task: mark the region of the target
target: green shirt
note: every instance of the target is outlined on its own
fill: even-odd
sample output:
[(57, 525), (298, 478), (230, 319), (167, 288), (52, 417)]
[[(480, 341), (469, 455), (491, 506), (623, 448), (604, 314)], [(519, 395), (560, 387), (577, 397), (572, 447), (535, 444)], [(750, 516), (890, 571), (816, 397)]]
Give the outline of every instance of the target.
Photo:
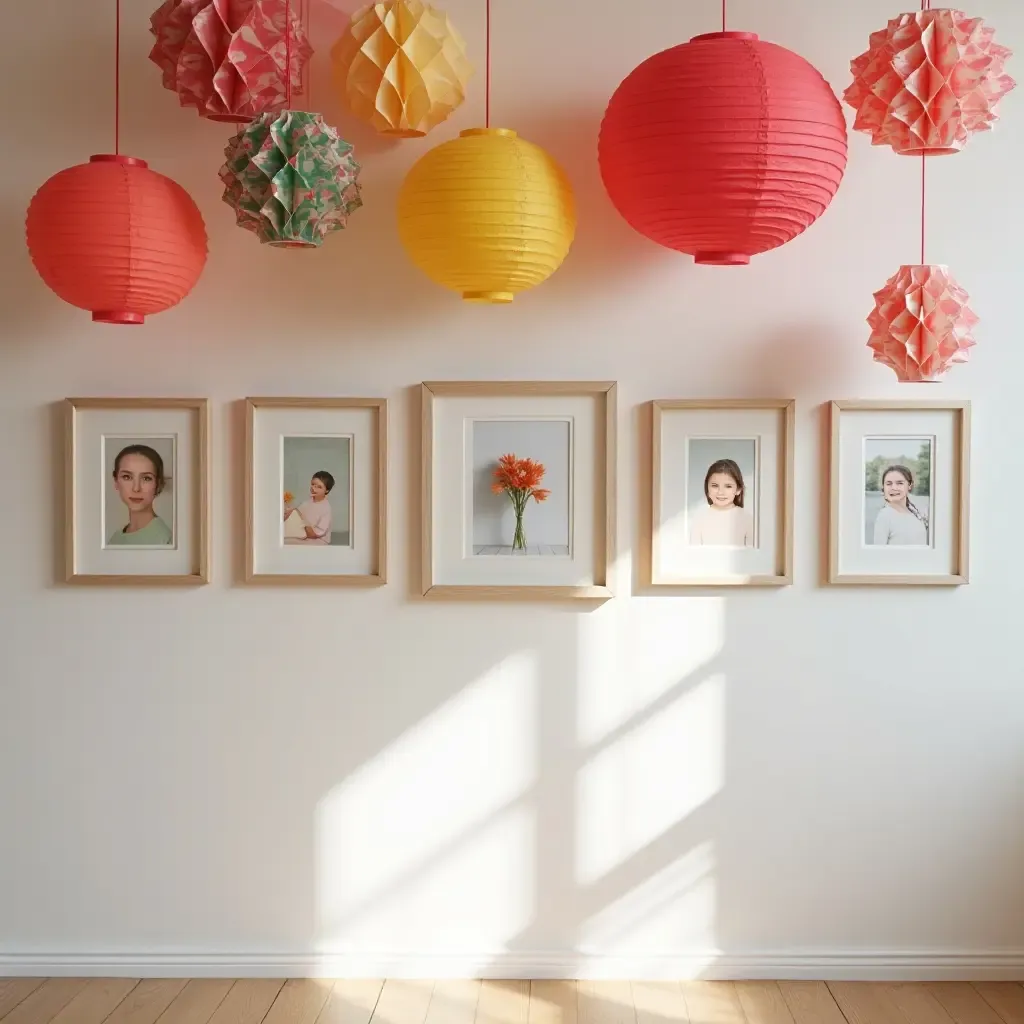
[(135, 532), (127, 533), (122, 530), (116, 531), (109, 537), (108, 545), (170, 545), (172, 541), (172, 533), (170, 528), (162, 519), (157, 516), (143, 528)]

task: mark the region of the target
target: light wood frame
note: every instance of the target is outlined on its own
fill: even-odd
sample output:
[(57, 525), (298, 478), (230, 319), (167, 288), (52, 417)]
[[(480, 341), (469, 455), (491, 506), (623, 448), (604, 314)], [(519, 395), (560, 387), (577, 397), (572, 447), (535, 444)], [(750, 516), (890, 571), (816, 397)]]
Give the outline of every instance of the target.
[[(65, 512), (64, 549), (65, 579), (68, 583), (92, 585), (201, 585), (210, 582), (210, 406), (206, 398), (68, 398), (64, 400)], [(75, 460), (77, 445), (77, 411), (87, 409), (192, 410), (196, 417), (197, 474), (196, 543), (192, 572), (185, 574), (89, 574), (77, 572), (77, 554), (75, 538), (77, 507)]]
[[(261, 584), (346, 586), (353, 587), (378, 586), (387, 583), (388, 461), (388, 406), (386, 398), (340, 397), (251, 397), (246, 399), (245, 449), (245, 579), (247, 583)], [(255, 572), (254, 499), (255, 476), (254, 465), (254, 423), (256, 410), (261, 408), (292, 409), (370, 409), (374, 411), (377, 436), (376, 486), (377, 534), (376, 572), (367, 574), (292, 574)]]
[[(423, 596), (431, 598), (511, 599), (544, 600), (577, 599), (605, 600), (613, 596), (612, 576), (615, 564), (616, 492), (617, 387), (614, 381), (449, 381), (445, 382), (422, 382), (421, 387), (422, 458), (421, 499), (422, 534), (421, 539), (421, 575)], [(432, 504), (433, 488), (434, 400), (441, 397), (532, 397), (536, 396), (595, 397), (604, 407), (598, 412), (598, 423), (604, 425), (603, 437), (598, 440), (595, 504), (595, 584), (581, 586), (543, 585), (439, 585), (434, 582)]]
[[(647, 586), (659, 588), (735, 586), (783, 586), (792, 584), (794, 539), (793, 529), (795, 436), (795, 399), (680, 399), (676, 400), (655, 400), (651, 402), (651, 491), (650, 518), (643, 520), (641, 543), (646, 554)], [(781, 414), (783, 435), (780, 483), (780, 514), (778, 518), (778, 549), (777, 572), (772, 574), (685, 577), (663, 576), (659, 573), (659, 517), (662, 498), (661, 464), (662, 458), (662, 418), (665, 411), (698, 409), (717, 410), (778, 410)]]
[[(969, 500), (971, 404), (968, 400), (925, 400), (907, 401), (869, 400), (837, 400), (830, 403), (829, 524), (828, 583), (836, 585), (942, 586), (963, 585), (969, 583)], [(949, 574), (840, 574), (839, 569), (839, 528), (840, 475), (838, 469), (840, 461), (840, 416), (845, 411), (881, 411), (892, 412), (929, 410), (955, 413), (957, 418), (956, 492), (955, 505), (958, 517), (955, 542), (956, 572)]]

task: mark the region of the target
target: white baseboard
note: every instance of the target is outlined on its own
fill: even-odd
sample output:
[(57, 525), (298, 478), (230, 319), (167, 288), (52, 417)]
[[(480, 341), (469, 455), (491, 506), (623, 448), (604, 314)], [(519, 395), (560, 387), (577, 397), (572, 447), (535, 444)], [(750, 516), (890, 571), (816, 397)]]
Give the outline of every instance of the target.
[(0, 976), (157, 977), (316, 977), (341, 978), (689, 979), (730, 980), (755, 979), (832, 980), (1024, 980), (1024, 954), (1023, 950), (983, 952), (922, 951), (906, 952), (857, 952), (657, 954), (615, 955), (570, 952), (469, 954), (384, 953), (380, 954), (290, 954), (272, 955), (151, 953), (64, 954), (0, 953)]

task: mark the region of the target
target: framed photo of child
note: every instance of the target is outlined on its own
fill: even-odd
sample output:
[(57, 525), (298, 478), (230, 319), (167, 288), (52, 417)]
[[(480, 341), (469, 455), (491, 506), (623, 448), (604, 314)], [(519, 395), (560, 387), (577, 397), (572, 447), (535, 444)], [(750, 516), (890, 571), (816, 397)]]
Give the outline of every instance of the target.
[(201, 584), (209, 581), (209, 408), (206, 399), (169, 398), (65, 399), (66, 463), (65, 576), (68, 582), (118, 584)]
[(929, 585), (956, 585), (968, 583), (968, 506), (970, 402), (940, 401), (901, 402), (877, 401), (836, 401), (831, 403), (831, 465), (829, 582), (834, 584)]
[(387, 400), (374, 398), (249, 398), (246, 403), (246, 578), (248, 582), (353, 585), (379, 585), (386, 581), (387, 525)]
[(616, 385), (605, 381), (452, 381), (422, 383), (422, 593), (430, 599), (607, 599), (613, 593), (616, 423)]
[(652, 403), (651, 526), (644, 540), (647, 584), (654, 587), (745, 585), (785, 585), (792, 582), (793, 515), (794, 401), (789, 399), (659, 400)]

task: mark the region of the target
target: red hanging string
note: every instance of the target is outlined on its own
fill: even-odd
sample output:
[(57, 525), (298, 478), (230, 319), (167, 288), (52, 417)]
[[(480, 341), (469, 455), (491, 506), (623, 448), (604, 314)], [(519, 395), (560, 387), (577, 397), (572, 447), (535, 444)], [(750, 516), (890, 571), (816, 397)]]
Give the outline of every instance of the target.
[(722, 0), (722, 31), (725, 32), (726, 30), (726, 10), (727, 0)]
[(115, 106), (114, 149), (115, 155), (119, 155), (119, 118), (120, 96), (120, 0), (115, 0), (115, 52), (114, 59), (115, 67), (114, 71), (115, 87)]
[(291, 51), (291, 0), (286, 0), (285, 9), (285, 38), (286, 60), (285, 75), (286, 109), (291, 109), (292, 103)]
[[(313, 109), (311, 96), (312, 88), (312, 65), (311, 61), (307, 61), (305, 69), (305, 82), (304, 91), (306, 98), (305, 103), (305, 107), (308, 111)], [(304, 8), (302, 19), (308, 44), (312, 44), (311, 21), (312, 0), (302, 0)]]
[(491, 57), (490, 53), (491, 41), (491, 11), (490, 0), (486, 0), (485, 33), (485, 127), (490, 128), (490, 93), (491, 71)]
[[(925, 265), (926, 216), (926, 155), (922, 152), (921, 161), (921, 228), (920, 261), (921, 265)], [(930, 8), (930, 0), (921, 0), (921, 10), (923, 11)]]

